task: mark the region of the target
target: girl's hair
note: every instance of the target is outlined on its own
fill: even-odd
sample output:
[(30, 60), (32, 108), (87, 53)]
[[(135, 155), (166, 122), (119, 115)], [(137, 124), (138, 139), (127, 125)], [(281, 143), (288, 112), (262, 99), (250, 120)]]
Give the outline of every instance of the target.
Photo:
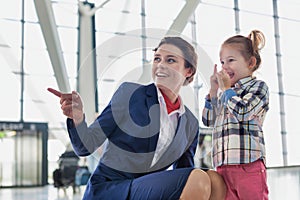
[(253, 69), (253, 71), (257, 70), (261, 63), (260, 51), (265, 45), (265, 39), (264, 35), (261, 31), (257, 30), (252, 30), (248, 36), (249, 37), (238, 35), (231, 37), (224, 41), (223, 45), (234, 45), (238, 48), (242, 55), (247, 61), (253, 56), (256, 58), (256, 64)]
[(190, 68), (192, 73), (193, 74), (189, 77), (187, 77), (184, 83), (184, 85), (188, 85), (189, 83), (193, 81), (197, 68), (197, 63), (198, 57), (193, 46), (188, 42), (180, 37), (174, 36), (167, 36), (169, 37), (164, 37), (160, 42), (158, 46), (154, 49), (152, 50), (156, 52), (159, 47), (164, 44), (170, 44), (175, 46), (181, 50), (183, 54), (185, 62), (185, 68)]

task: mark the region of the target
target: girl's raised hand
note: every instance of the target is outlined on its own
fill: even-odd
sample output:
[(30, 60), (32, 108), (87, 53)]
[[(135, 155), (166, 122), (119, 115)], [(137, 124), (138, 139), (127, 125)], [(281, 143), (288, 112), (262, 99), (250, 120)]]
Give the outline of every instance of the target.
[(217, 64), (215, 64), (214, 67), (213, 73), (210, 77), (210, 84), (211, 86), (210, 91), (210, 95), (211, 97), (215, 97), (217, 96), (217, 92), (219, 88), (219, 86), (217, 78)]
[(221, 90), (224, 91), (230, 88), (231, 88), (231, 84), (229, 75), (223, 70), (219, 71), (221, 72), (217, 72), (217, 73), (216, 77), (217, 75), (218, 84)]

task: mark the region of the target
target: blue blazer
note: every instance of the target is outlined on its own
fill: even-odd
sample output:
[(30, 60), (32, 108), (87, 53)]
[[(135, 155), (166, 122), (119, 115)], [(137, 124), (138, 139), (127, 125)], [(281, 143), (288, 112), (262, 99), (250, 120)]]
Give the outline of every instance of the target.
[(69, 136), (75, 152), (80, 156), (86, 156), (91, 154), (105, 142), (105, 146), (103, 154), (96, 169), (90, 179), (85, 192), (84, 199), (126, 199), (129, 192), (132, 179), (151, 173), (164, 170), (173, 164), (173, 168), (194, 167), (194, 155), (197, 147), (199, 126), (198, 121), (189, 109), (185, 106), (185, 113), (179, 118), (175, 136), (168, 148), (154, 166), (151, 165), (155, 151), (159, 135), (160, 127), (160, 106), (158, 101), (157, 88), (153, 83), (149, 85), (143, 85), (125, 82), (117, 89), (108, 105), (93, 123), (88, 127), (85, 121), (75, 128), (71, 119), (67, 120)]

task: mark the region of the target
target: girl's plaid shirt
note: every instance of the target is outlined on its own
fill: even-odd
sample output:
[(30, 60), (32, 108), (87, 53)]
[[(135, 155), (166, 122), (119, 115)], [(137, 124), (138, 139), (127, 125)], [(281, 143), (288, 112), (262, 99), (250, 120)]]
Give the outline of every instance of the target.
[(247, 77), (238, 81), (233, 88), (227, 90), (219, 95), (219, 98), (210, 99), (206, 96), (205, 105), (202, 115), (202, 120), (205, 126), (213, 127), (213, 146), (212, 151), (213, 163), (215, 167), (230, 164), (241, 164), (253, 162), (256, 160), (261, 159), (265, 160), (265, 144), (262, 127), (266, 113), (269, 109), (269, 93), (267, 84), (264, 81), (258, 80), (254, 77)]

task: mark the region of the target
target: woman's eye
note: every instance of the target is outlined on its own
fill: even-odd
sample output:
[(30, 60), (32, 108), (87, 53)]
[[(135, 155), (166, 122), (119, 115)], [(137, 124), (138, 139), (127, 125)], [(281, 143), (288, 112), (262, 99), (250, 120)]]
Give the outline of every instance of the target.
[(224, 63), (224, 61), (221, 61), (222, 66)]
[(176, 62), (174, 59), (170, 58), (168, 59), (168, 63), (172, 63)]
[(154, 62), (160, 62), (161, 59), (159, 57), (155, 57), (154, 60)]
[(230, 59), (227, 61), (232, 62), (234, 61), (234, 59)]

